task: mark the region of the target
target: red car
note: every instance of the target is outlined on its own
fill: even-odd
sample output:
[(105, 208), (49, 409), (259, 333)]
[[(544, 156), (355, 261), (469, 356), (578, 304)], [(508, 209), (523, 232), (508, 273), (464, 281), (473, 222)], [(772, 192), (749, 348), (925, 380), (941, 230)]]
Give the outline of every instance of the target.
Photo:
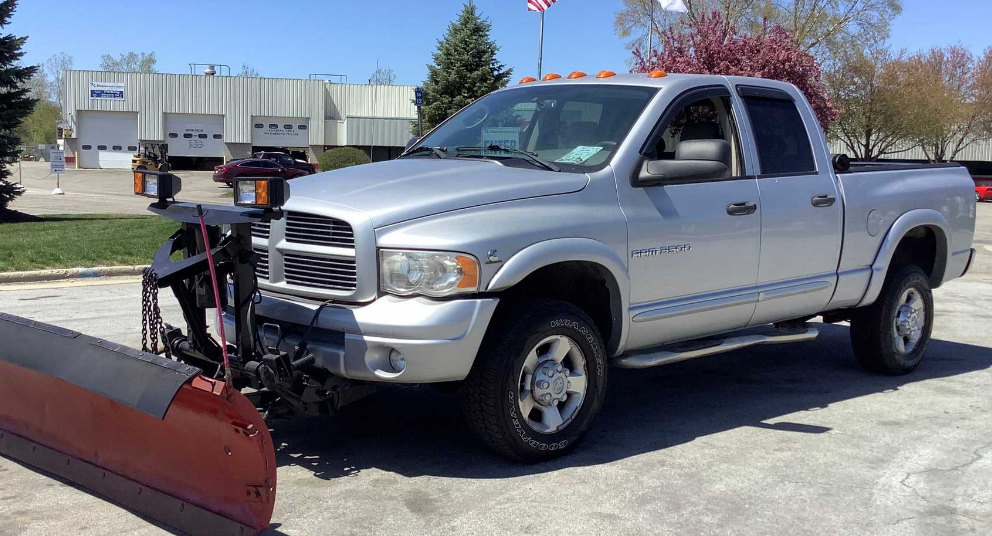
[(976, 196), (976, 200), (980, 202), (983, 201), (992, 202), (992, 186), (975, 186)]
[(231, 186), (234, 179), (240, 177), (281, 177), (288, 180), (309, 174), (304, 170), (287, 167), (271, 160), (253, 158), (233, 161), (221, 166), (214, 167), (213, 182), (221, 182)]

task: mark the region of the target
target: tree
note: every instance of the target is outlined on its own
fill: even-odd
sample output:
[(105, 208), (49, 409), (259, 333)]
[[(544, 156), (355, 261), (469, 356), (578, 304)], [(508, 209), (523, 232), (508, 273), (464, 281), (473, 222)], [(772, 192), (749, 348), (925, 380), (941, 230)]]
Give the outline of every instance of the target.
[(986, 50), (982, 58), (977, 60), (968, 50), (959, 45), (943, 48), (933, 48), (909, 57), (900, 70), (900, 84), (912, 90), (904, 92), (905, 111), (909, 124), (909, 138), (921, 147), (928, 160), (940, 162), (954, 160), (960, 152), (979, 139), (989, 135), (988, 129), (992, 119), (992, 48)]
[(629, 39), (628, 48), (645, 48), (651, 11), (654, 7), (654, 36), (660, 36), (668, 27), (684, 30), (697, 24), (701, 18), (715, 11), (719, 12), (727, 30), (732, 27), (753, 34), (760, 34), (765, 24), (778, 25), (791, 32), (793, 41), (802, 49), (813, 53), (823, 60), (853, 41), (861, 44), (875, 41), (888, 35), (890, 21), (902, 11), (901, 0), (684, 0), (689, 12), (683, 15), (663, 11), (653, 4), (658, 0), (622, 0), (622, 6), (615, 16), (614, 25), (617, 36)]
[(241, 70), (238, 76), (247, 77), (260, 77), (259, 72), (248, 64), (244, 62), (241, 67)]
[[(18, 64), (23, 55), (22, 47), (26, 41), (27, 37), (16, 37), (11, 34), (0, 34), (0, 212), (5, 211), (9, 203), (21, 193), (21, 189), (5, 180), (11, 175), (8, 165), (18, 157), (17, 147), (20, 141), (15, 131), (22, 121), (31, 111), (35, 103), (26, 84), (38, 70), (37, 66), (22, 66)], [(16, 0), (1, 0), (0, 5), (0, 30), (6, 28), (16, 6)]]
[(58, 104), (60, 110), (63, 106), (63, 91), (64, 85), (62, 76), (64, 71), (73, 69), (74, 62), (73, 57), (63, 52), (49, 57), (45, 64), (44, 71), (48, 81), (49, 91), (48, 99)]
[(661, 34), (661, 49), (652, 51), (647, 57), (638, 50), (634, 51), (633, 72), (645, 72), (656, 69), (679, 73), (712, 74), (759, 77), (793, 83), (805, 95), (825, 132), (838, 113), (832, 103), (821, 77), (820, 67), (815, 57), (795, 44), (792, 33), (781, 26), (764, 25), (761, 31), (753, 35), (739, 34), (734, 26), (727, 25), (719, 11), (714, 11), (707, 15), (700, 15), (695, 23), (684, 31), (669, 27)]
[(353, 147), (339, 147), (323, 152), (318, 160), (321, 171), (328, 171), (341, 168), (364, 164), (371, 162), (370, 158), (363, 150)]
[(154, 52), (148, 53), (142, 53), (128, 52), (122, 54), (116, 58), (106, 54), (101, 56), (100, 69), (106, 71), (152, 73), (158, 72), (155, 67), (157, 60)]
[(905, 141), (910, 138), (909, 122), (904, 107), (904, 96), (910, 89), (901, 84), (899, 72), (905, 60), (901, 55), (894, 55), (887, 47), (873, 46), (867, 49), (853, 48), (838, 59), (835, 67), (825, 74), (824, 79), (830, 91), (831, 101), (842, 111), (839, 117), (832, 125), (828, 136), (841, 142), (853, 158), (864, 161), (873, 161), (885, 156), (911, 148)]
[(396, 78), (396, 76), (393, 70), (389, 68), (377, 68), (370, 78), (369, 83), (373, 85), (394, 85)]
[(61, 118), (61, 108), (56, 104), (47, 100), (38, 100), (30, 114), (24, 120), (18, 130), (18, 134), (22, 142), (34, 145), (39, 144), (54, 144), (57, 140), (56, 124)]
[(428, 65), (428, 78), (423, 84), (425, 104), (423, 108), (423, 121), (425, 131), (437, 125), (462, 108), (477, 99), (495, 90), (506, 86), (512, 75), (512, 69), (507, 68), (495, 58), (499, 48), (490, 36), (491, 24), (488, 20), (481, 18), (473, 2), (469, 1), (464, 6), (457, 19), (449, 24), (446, 34), (438, 43), (437, 51), (433, 55), (433, 64)]

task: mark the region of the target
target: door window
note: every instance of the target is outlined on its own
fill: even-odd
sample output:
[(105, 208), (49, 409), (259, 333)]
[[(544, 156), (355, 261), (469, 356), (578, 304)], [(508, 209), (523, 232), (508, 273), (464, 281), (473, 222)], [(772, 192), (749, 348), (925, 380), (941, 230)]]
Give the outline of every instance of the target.
[(730, 162), (727, 162), (729, 172), (725, 178), (744, 176), (744, 167), (738, 129), (732, 113), (732, 105), (729, 97), (711, 97), (697, 100), (683, 107), (666, 126), (660, 138), (655, 145), (652, 157), (663, 160), (673, 160), (683, 157), (678, 147), (684, 142), (699, 140), (724, 140), (730, 145)]
[(815, 172), (815, 165), (808, 133), (794, 101), (756, 97), (745, 97), (744, 100), (752, 126), (762, 175), (785, 174), (799, 174)]

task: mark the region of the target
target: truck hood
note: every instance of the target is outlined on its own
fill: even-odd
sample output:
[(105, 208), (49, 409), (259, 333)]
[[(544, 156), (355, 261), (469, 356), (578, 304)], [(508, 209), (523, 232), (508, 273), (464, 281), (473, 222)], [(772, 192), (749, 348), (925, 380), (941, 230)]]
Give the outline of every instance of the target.
[(295, 179), (290, 182), (291, 196), (286, 208), (292, 209), (294, 199), (305, 198), (320, 202), (330, 202), (363, 212), (370, 218), (375, 228), (453, 210), (519, 199), (576, 192), (584, 188), (590, 179), (587, 175), (503, 166), (492, 161), (460, 159), (440, 159), (417, 157), (357, 166), (315, 174)]

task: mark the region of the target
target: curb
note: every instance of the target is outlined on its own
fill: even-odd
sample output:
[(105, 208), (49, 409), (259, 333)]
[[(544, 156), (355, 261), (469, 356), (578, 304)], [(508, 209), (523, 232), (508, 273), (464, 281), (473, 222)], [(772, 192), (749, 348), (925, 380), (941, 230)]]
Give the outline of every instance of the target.
[(139, 276), (148, 265), (139, 265), (137, 266), (121, 266), (59, 269), (0, 273), (0, 284), (41, 282), (70, 279), (83, 279), (122, 276)]

